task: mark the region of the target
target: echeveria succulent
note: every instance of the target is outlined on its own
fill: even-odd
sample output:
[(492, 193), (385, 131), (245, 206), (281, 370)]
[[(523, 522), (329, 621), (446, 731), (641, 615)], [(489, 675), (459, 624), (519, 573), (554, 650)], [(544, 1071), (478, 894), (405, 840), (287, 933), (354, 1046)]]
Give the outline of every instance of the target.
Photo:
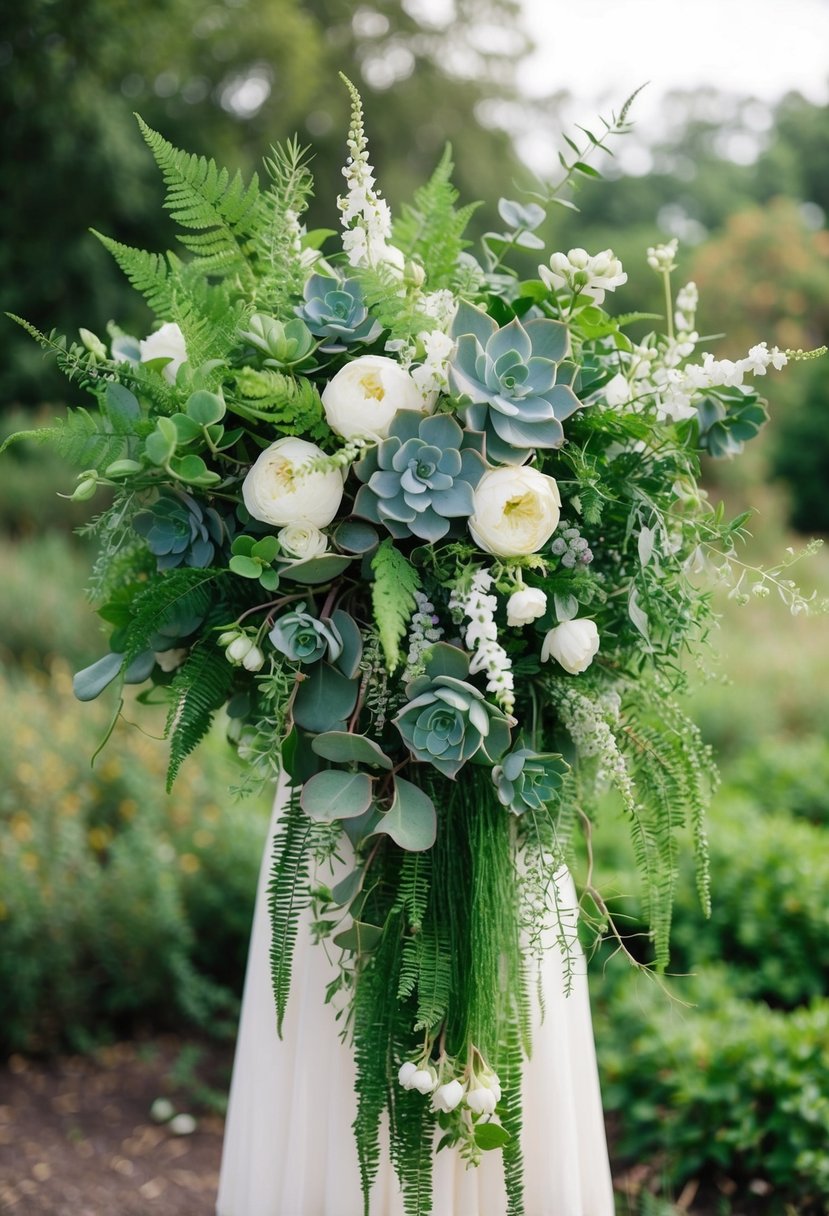
[(314, 273), (310, 276), (305, 285), (304, 291), (305, 303), (296, 309), (297, 315), (306, 323), (312, 334), (325, 340), (321, 347), (321, 351), (331, 353), (344, 350), (348, 345), (358, 343), (370, 344), (381, 334), (381, 325), (370, 316), (366, 307), (361, 286), (357, 280), (346, 278), (340, 279)]
[(323, 620), (303, 611), (303, 604), (298, 609), (284, 615), (277, 620), (269, 635), (270, 641), (276, 649), (290, 660), (308, 664), (314, 663), (326, 656), (334, 662), (343, 651), (343, 642), (339, 632), (330, 620)]
[(156, 557), (158, 570), (167, 570), (183, 565), (198, 568), (208, 567), (212, 562), (215, 552), (228, 537), (227, 527), (221, 517), (213, 508), (201, 506), (194, 498), (183, 491), (163, 489), (154, 503), (134, 517), (133, 528), (144, 538), (151, 553)]
[(547, 318), (533, 318), (523, 323), (516, 318), (501, 328), (484, 312), (462, 301), (451, 329), (458, 345), (448, 374), (452, 391), (472, 402), (465, 413), (468, 427), (485, 433), (487, 459), (505, 463), (522, 463), (532, 448), (558, 448), (564, 440), (562, 424), (581, 404), (570, 386), (575, 368), (565, 360), (569, 350), (569, 335), (565, 325)]
[(422, 677), (408, 685), (407, 692), (412, 699), (403, 707), (393, 721), (415, 760), (430, 763), (447, 777), (454, 778), (465, 763), (474, 758), (494, 764), (510, 744), (509, 717), (498, 708), (487, 701), (477, 689), (463, 680), (444, 675), (433, 679)]
[(539, 754), (526, 747), (517, 746), (492, 770), (492, 778), (497, 790), (499, 801), (513, 813), (519, 816), (529, 810), (538, 810), (556, 799), (569, 766), (562, 756), (554, 753)]
[(467, 518), (473, 513), (473, 492), (485, 470), (485, 464), (480, 451), (482, 437), (462, 430), (452, 418), (445, 414), (425, 418), (412, 411), (402, 410), (395, 416), (387, 438), (369, 452), (356, 467), (357, 476), (364, 482), (355, 499), (355, 513), (376, 523), (383, 523), (395, 538), (404, 538), (410, 535), (432, 542), (446, 536), (452, 518)]

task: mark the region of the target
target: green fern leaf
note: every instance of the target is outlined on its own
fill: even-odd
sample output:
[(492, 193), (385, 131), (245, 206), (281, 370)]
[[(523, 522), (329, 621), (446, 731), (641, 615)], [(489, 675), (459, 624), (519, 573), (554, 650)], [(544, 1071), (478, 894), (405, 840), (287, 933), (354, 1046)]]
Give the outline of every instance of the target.
[(257, 175), (246, 186), (240, 172), (232, 176), (212, 160), (178, 150), (136, 115), (143, 135), (161, 170), (167, 189), (166, 207), (179, 225), (195, 231), (195, 235), (182, 236), (182, 241), (197, 257), (202, 270), (215, 274), (249, 273), (250, 239), (254, 231), (260, 194)]
[(280, 822), (274, 842), (268, 890), (268, 903), (271, 927), (271, 945), (270, 949), (271, 973), (277, 1019), (277, 1033), (281, 1037), (285, 1012), (290, 988), (293, 954), (298, 932), (299, 915), (309, 905), (308, 878), (310, 858), (315, 836), (315, 824), (302, 811), (299, 805), (299, 789), (292, 788), (287, 810)]
[(170, 687), (171, 703), (168, 714), (165, 735), (170, 741), (170, 756), (167, 775), (167, 791), (170, 792), (184, 759), (192, 752), (207, 733), (215, 713), (226, 701), (233, 681), (233, 669), (223, 650), (203, 641), (194, 648), (176, 674)]
[(451, 182), (453, 166), (451, 146), (447, 146), (430, 180), (416, 191), (411, 205), (404, 205), (401, 216), (394, 228), (394, 242), (409, 257), (419, 260), (425, 268), (427, 281), (431, 290), (452, 287), (455, 283), (459, 255), (470, 243), (462, 238), (478, 203), (455, 209), (458, 193)]
[[(127, 627), (124, 648), (126, 666), (149, 647), (152, 638), (162, 624), (169, 622), (173, 616), (196, 618), (205, 616), (215, 598), (210, 585), (230, 573), (224, 569), (200, 569), (182, 568), (170, 571), (154, 581), (136, 596), (130, 607), (132, 619)], [(225, 667), (230, 666), (225, 659)]]
[(154, 314), (160, 319), (170, 319), (174, 311), (173, 299), (174, 295), (168, 263), (164, 256), (125, 245), (92, 229), (93, 233), (110, 253), (133, 287), (143, 295)]
[(391, 539), (387, 538), (380, 545), (371, 562), (374, 579), (372, 586), (372, 602), (374, 615), (388, 670), (393, 673), (400, 661), (400, 643), (405, 635), (416, 605), (414, 594), (420, 587), (420, 580), (416, 572), (402, 553), (396, 549)]

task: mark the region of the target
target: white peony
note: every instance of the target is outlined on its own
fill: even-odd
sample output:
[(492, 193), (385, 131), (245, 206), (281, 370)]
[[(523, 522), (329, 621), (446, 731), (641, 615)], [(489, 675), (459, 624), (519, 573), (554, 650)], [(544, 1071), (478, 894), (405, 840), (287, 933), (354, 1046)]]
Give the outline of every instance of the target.
[(246, 476), (242, 489), (245, 506), (252, 516), (262, 522), (280, 526), (299, 523), (319, 528), (329, 524), (336, 514), (343, 496), (343, 478), (338, 470), (297, 474), (298, 469), (325, 454), (314, 444), (295, 437), (285, 437), (275, 442), (260, 455)]
[(474, 492), (473, 502), (474, 510), (468, 524), (473, 539), (483, 550), (497, 556), (510, 557), (534, 554), (546, 544), (558, 525), (561, 505), (558, 487), (554, 479), (529, 466), (500, 468), (485, 473)]
[(144, 363), (157, 359), (166, 358), (170, 360), (163, 368), (163, 374), (168, 383), (174, 383), (178, 369), (188, 358), (184, 337), (180, 328), (176, 323), (165, 323), (157, 330), (139, 343), (140, 361)]
[(571, 674), (580, 674), (590, 665), (599, 648), (600, 642), (599, 634), (594, 621), (581, 618), (563, 622), (549, 631), (546, 636), (541, 650), (541, 660), (546, 661), (552, 658)]
[(387, 437), (392, 418), (400, 410), (413, 410), (424, 413), (424, 402), (417, 386), (408, 373), (393, 360), (384, 356), (363, 356), (347, 364), (329, 382), (322, 394), (322, 401), (327, 422), (336, 433), (346, 439), (366, 436), (381, 439)]
[(511, 595), (507, 603), (507, 625), (513, 627), (522, 627), (543, 616), (547, 606), (547, 596), (543, 590), (536, 588), (522, 588)]
[(283, 552), (294, 559), (305, 560), (320, 556), (328, 550), (328, 537), (318, 528), (312, 524), (301, 522), (289, 524), (280, 530), (278, 534), (278, 539)]
[(463, 1087), (460, 1081), (455, 1079), (440, 1086), (433, 1095), (432, 1104), (433, 1110), (448, 1113), (457, 1107), (463, 1096)]

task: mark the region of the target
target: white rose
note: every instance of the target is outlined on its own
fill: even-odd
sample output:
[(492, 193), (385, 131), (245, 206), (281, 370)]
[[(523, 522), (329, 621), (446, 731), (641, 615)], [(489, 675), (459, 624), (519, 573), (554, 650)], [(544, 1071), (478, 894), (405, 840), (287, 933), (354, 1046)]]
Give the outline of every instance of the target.
[(178, 369), (188, 358), (184, 337), (178, 325), (174, 323), (165, 323), (156, 331), (143, 340), (139, 342), (140, 360), (143, 363), (164, 357), (170, 360), (163, 368), (163, 375), (168, 382), (174, 383)]
[(283, 552), (296, 559), (307, 560), (324, 554), (328, 548), (328, 537), (314, 525), (301, 522), (287, 525), (278, 532), (278, 539)]
[(474, 541), (485, 551), (494, 555), (509, 557), (533, 554), (539, 551), (552, 535), (559, 522), (561, 501), (556, 481), (531, 466), (499, 468), (485, 473), (478, 484), (473, 497), (474, 513), (467, 523)]
[(330, 523), (336, 514), (343, 496), (343, 478), (338, 470), (297, 474), (296, 470), (325, 454), (314, 444), (295, 437), (285, 437), (275, 442), (260, 455), (246, 476), (242, 489), (245, 506), (252, 516), (260, 521), (279, 526), (300, 523), (321, 527)]
[(563, 622), (549, 631), (546, 636), (541, 650), (541, 660), (546, 661), (552, 657), (568, 672), (575, 675), (584, 671), (591, 663), (599, 648), (600, 640), (595, 622), (588, 619), (575, 619)]
[(322, 394), (322, 401), (327, 422), (334, 431), (345, 439), (368, 436), (381, 439), (387, 437), (392, 418), (400, 410), (413, 410), (424, 413), (424, 402), (417, 386), (408, 373), (395, 361), (384, 356), (363, 356), (345, 365), (328, 384)]
[(543, 616), (547, 606), (547, 595), (539, 588), (524, 588), (513, 593), (507, 603), (507, 625), (513, 627), (522, 627)]
[(496, 1096), (492, 1089), (485, 1087), (481, 1087), (470, 1090), (466, 1097), (466, 1104), (475, 1114), (482, 1115), (490, 1115), (494, 1113), (497, 1102)]
[(449, 1113), (457, 1107), (463, 1096), (463, 1086), (457, 1079), (453, 1080), (439, 1087), (433, 1095), (432, 1106), (434, 1110)]

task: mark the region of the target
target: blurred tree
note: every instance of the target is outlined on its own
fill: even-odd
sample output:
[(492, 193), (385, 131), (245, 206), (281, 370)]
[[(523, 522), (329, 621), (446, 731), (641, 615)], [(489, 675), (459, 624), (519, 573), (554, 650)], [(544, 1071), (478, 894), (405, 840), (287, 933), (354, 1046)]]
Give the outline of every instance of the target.
[[(162, 187), (131, 115), (135, 110), (176, 144), (250, 171), (270, 143), (299, 131), (300, 140), (314, 143), (319, 184), (316, 218), (333, 226), (347, 119), (347, 99), (336, 72), (343, 69), (364, 90), (372, 144), (383, 187), (394, 202), (430, 171), (447, 139), (454, 141), (458, 183), (467, 198), (493, 195), (492, 164), (499, 165), (498, 182), (510, 181), (516, 163), (507, 135), (476, 120), (476, 108), (482, 100), (511, 97), (516, 67), (529, 45), (520, 27), (518, 0), (458, 0), (439, 5), (415, 0), (374, 0), (359, 8), (343, 0), (213, 0), (168, 0), (163, 6), (142, 0), (32, 0), (25, 7), (4, 6), (0, 24), (0, 108), (6, 116), (0, 166), (4, 181), (13, 185), (0, 200), (0, 307), (23, 315), (41, 327), (74, 331), (80, 323), (100, 331), (111, 316), (133, 325), (147, 320), (105, 252), (86, 231), (90, 225), (127, 242), (161, 249), (171, 244), (171, 228), (160, 206)], [(45, 376), (35, 346), (9, 330), (0, 381), (0, 399), (34, 400), (63, 391), (62, 381)]]

